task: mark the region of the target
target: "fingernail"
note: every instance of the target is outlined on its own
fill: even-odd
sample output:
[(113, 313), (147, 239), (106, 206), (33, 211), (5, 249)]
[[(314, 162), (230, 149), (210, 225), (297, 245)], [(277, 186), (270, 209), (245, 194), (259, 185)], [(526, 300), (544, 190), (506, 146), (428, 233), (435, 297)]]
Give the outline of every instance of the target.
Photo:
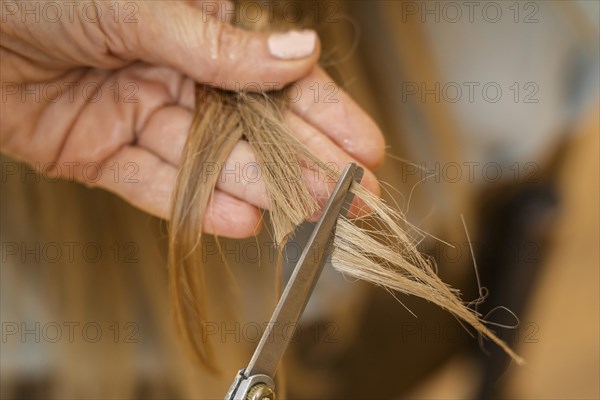
[(301, 31), (293, 30), (285, 33), (274, 33), (269, 36), (268, 43), (270, 54), (274, 57), (287, 60), (307, 57), (314, 53), (315, 50), (317, 37), (315, 32), (311, 30), (303, 30)]

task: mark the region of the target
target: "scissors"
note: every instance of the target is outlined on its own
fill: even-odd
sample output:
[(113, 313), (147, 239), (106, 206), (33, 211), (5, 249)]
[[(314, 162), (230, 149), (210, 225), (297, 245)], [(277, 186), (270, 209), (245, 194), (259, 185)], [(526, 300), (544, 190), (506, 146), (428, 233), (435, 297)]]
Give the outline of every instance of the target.
[(290, 278), (255, 351), (247, 367), (238, 372), (224, 400), (275, 400), (274, 376), (289, 342), (294, 337), (288, 333), (290, 327), (296, 327), (324, 266), (331, 253), (338, 217), (347, 214), (354, 195), (349, 191), (353, 182), (360, 183), (364, 170), (354, 163), (349, 163), (343, 171), (324, 209), (320, 218), (311, 232)]

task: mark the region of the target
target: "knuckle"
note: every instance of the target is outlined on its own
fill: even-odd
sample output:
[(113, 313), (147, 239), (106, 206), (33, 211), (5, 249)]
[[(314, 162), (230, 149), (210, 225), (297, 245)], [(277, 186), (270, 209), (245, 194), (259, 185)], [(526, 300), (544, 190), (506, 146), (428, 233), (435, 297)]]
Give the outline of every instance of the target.
[(211, 62), (210, 75), (211, 80), (218, 83), (222, 80), (230, 80), (239, 64), (240, 57), (240, 53), (245, 47), (248, 41), (247, 36), (234, 27), (216, 20), (210, 20), (205, 27), (205, 35), (207, 42)]

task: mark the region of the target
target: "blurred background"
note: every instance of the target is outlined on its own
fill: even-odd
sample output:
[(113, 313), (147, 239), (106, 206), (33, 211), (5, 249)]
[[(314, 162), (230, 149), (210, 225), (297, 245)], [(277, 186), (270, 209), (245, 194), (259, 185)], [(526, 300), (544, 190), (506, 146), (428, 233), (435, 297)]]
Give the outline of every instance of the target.
[[(361, 398), (461, 399), (465, 398), (600, 399), (600, 230), (599, 1), (373, 1), (309, 1), (298, 3), (306, 26), (316, 25), (323, 43), (323, 67), (380, 124), (388, 143), (386, 163), (377, 171), (388, 201), (398, 204), (412, 223), (444, 241), (422, 241), (421, 250), (435, 259), (441, 279), (462, 291), (465, 302), (487, 295), (478, 310), (496, 325), (492, 328), (528, 362), (519, 368), (492, 344), (481, 342), (447, 313), (421, 300), (399, 295), (398, 300), (382, 289), (346, 279), (329, 268), (324, 273), (304, 316), (301, 334), (288, 352), (280, 378), (289, 398)], [(3, 156), (1, 202), (1, 312), (0, 393), (3, 398), (27, 399), (40, 398), (222, 398), (236, 371), (246, 363), (276, 300), (276, 267), (268, 231), (249, 241), (219, 240), (225, 255), (218, 254), (213, 238), (202, 245), (207, 258), (212, 337), (220, 359), (221, 375), (215, 377), (190, 364), (173, 333), (166, 290), (166, 223), (142, 213), (109, 193), (70, 182), (54, 180)], [(476, 284), (475, 261), (483, 290)], [(232, 286), (226, 263), (236, 279)]]

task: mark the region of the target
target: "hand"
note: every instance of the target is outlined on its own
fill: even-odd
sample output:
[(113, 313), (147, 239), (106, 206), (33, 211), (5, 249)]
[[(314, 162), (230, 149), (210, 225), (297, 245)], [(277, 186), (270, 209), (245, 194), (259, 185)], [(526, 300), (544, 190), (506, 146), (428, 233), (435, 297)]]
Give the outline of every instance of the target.
[[(62, 177), (112, 191), (136, 206), (156, 216), (167, 218), (181, 154), (194, 113), (194, 82), (224, 84), (227, 89), (263, 90), (283, 87), (293, 81), (304, 93), (285, 116), (296, 135), (324, 161), (344, 165), (352, 159), (372, 169), (383, 159), (384, 143), (380, 131), (367, 115), (343, 92), (337, 92), (335, 104), (314, 96), (309, 87), (315, 84), (336, 91), (327, 75), (315, 65), (319, 56), (319, 43), (313, 31), (269, 35), (244, 31), (222, 22), (221, 7), (205, 7), (202, 1), (126, 2), (59, 3), (62, 9), (44, 9), (44, 2), (2, 2), (1, 48), (2, 114), (0, 121), (0, 140), (2, 152)], [(264, 187), (223, 178), (216, 189), (215, 199), (207, 213), (204, 229), (209, 233), (238, 238), (255, 234), (260, 221), (259, 207), (265, 207)], [(240, 142), (227, 161), (243, 164), (255, 158), (246, 143)], [(379, 184), (368, 169), (362, 183), (377, 194)]]

